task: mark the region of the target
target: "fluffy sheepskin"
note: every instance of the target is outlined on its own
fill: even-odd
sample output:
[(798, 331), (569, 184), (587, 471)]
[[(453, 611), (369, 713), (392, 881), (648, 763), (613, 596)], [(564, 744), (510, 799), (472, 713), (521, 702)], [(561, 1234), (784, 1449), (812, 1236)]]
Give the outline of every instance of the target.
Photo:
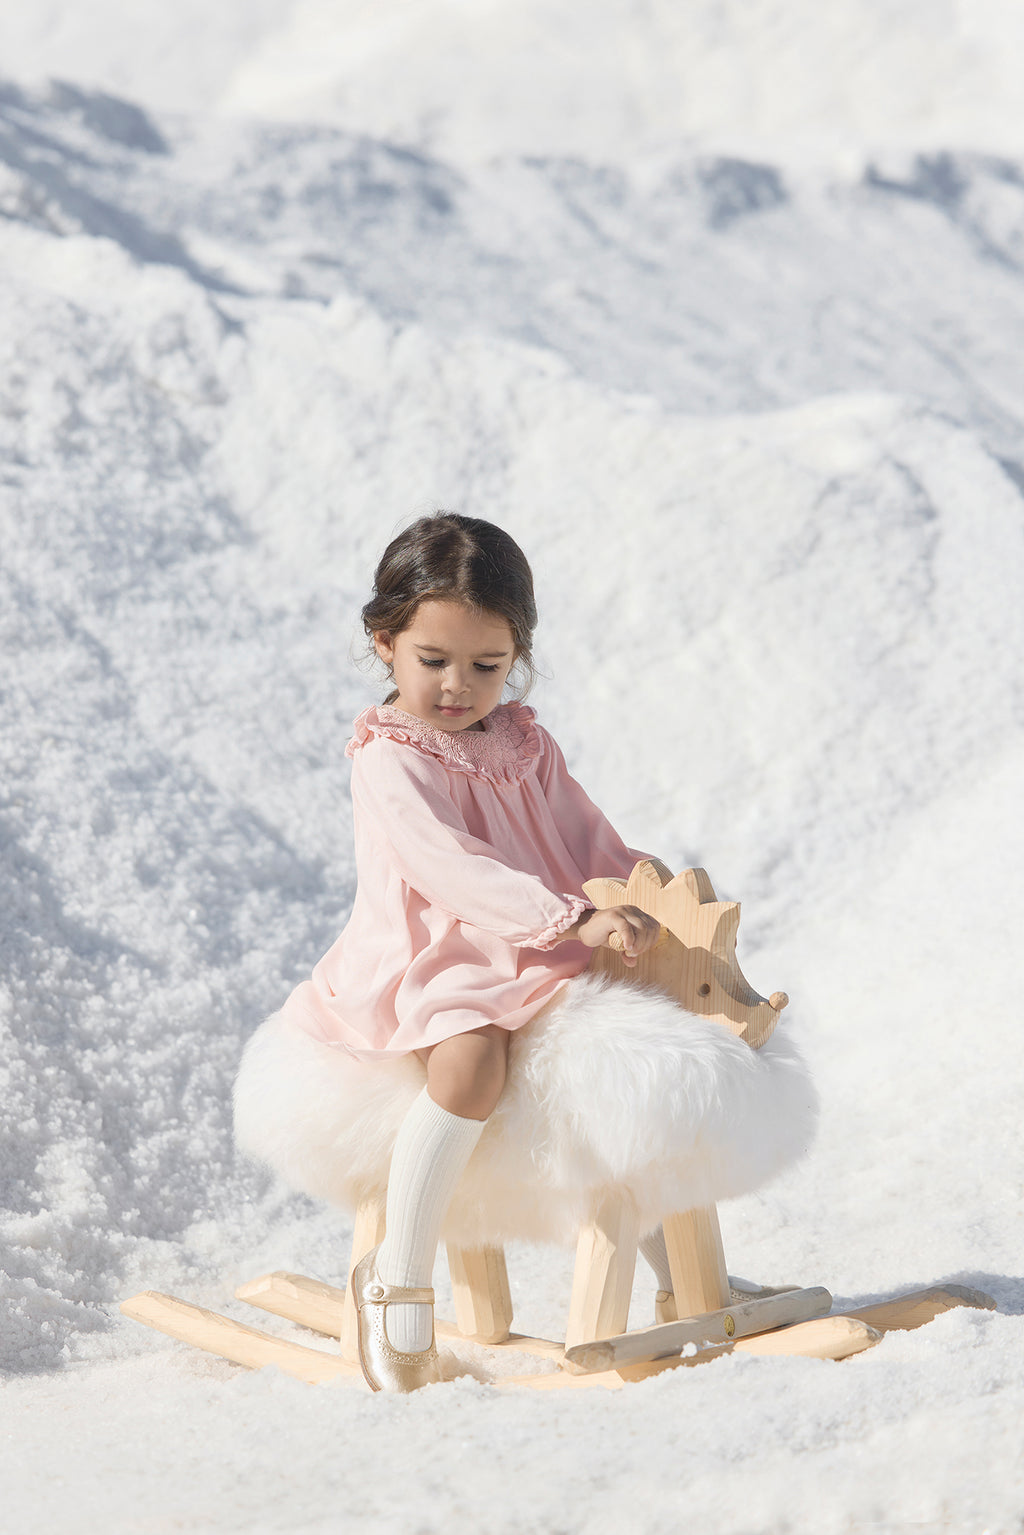
[[(746, 1193), (762, 1185), (807, 1150), (818, 1105), (802, 1059), (779, 1031), (756, 1053), (718, 1024), (691, 1014), (658, 992), (584, 973), (566, 986), (557, 1000), (511, 1038), (507, 1086), (461, 1181), (445, 1222), (444, 1239), (470, 1246), (513, 1239), (570, 1242), (599, 1199), (613, 1190), (630, 1195), (638, 1207), (642, 1230), (651, 1229), (665, 1214)], [(415, 1055), (367, 1063), (316, 1040), (274, 1015), (261, 1026), (246, 1048), (235, 1087), (235, 1129), (239, 1148), (268, 1165), (294, 1188), (353, 1209), (365, 1195), (384, 1195), (394, 1138), (407, 1109), (425, 1082), (425, 1069)]]

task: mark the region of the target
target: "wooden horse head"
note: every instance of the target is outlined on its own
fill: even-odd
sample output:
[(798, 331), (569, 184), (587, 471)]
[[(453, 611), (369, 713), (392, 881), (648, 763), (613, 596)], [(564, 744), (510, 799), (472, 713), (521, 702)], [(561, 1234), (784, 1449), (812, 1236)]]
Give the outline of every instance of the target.
[(586, 895), (598, 909), (614, 905), (633, 904), (658, 919), (663, 929), (658, 944), (640, 957), (636, 967), (627, 967), (617, 953), (605, 947), (594, 951), (590, 969), (655, 987), (677, 999), (689, 1012), (713, 1018), (756, 1049), (770, 1037), (789, 998), (781, 991), (765, 1000), (746, 982), (734, 952), (741, 908), (737, 902), (720, 902), (704, 869), (687, 869), (674, 878), (659, 860), (646, 860), (636, 864), (627, 882), (613, 878), (594, 878), (584, 885)]

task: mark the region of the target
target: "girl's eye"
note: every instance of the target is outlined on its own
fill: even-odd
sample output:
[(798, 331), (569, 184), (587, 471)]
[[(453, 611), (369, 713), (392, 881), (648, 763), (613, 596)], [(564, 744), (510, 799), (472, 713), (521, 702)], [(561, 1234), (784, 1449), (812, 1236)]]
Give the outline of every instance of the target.
[[(433, 669), (443, 669), (447, 664), (446, 658), (431, 658), (419, 657), (420, 663), (426, 667)], [(491, 673), (495, 672), (499, 669), (498, 664), (475, 663), (475, 667), (479, 671), (487, 673)]]

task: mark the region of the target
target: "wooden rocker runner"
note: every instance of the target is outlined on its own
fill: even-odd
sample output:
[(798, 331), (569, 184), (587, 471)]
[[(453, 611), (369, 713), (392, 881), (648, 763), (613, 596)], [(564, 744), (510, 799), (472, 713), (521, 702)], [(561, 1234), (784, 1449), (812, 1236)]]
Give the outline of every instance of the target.
[[(611, 1389), (662, 1371), (704, 1362), (732, 1351), (839, 1359), (871, 1347), (889, 1330), (918, 1327), (954, 1305), (995, 1308), (988, 1295), (954, 1285), (929, 1289), (850, 1312), (831, 1314), (832, 1299), (827, 1289), (744, 1289), (729, 1279), (714, 1204), (661, 1212), (672, 1283), (672, 1293), (660, 1292), (656, 1326), (626, 1331), (640, 1228), (638, 1206), (627, 1190), (603, 1195), (580, 1228), (572, 1293), (564, 1341), (547, 1340), (515, 1334), (504, 1250), (494, 1243), (471, 1247), (449, 1239), (447, 1249), (456, 1317), (455, 1326), (438, 1321), (435, 1331), (443, 1345), (463, 1340), (538, 1357), (548, 1365), (546, 1372), (499, 1377), (499, 1385), (555, 1389), (599, 1385)], [(663, 930), (659, 942), (630, 969), (609, 949), (595, 950), (589, 972), (655, 989), (758, 1050), (771, 1038), (788, 998), (780, 991), (765, 1000), (744, 980), (735, 953), (739, 905), (719, 902), (705, 871), (691, 868), (674, 879), (661, 863), (651, 859), (636, 865), (628, 882), (602, 878), (586, 884), (586, 894), (596, 907), (632, 904), (657, 917)], [(248, 1304), (341, 1342), (340, 1354), (281, 1338), (170, 1296), (146, 1291), (121, 1303), (126, 1316), (251, 1369), (272, 1365), (311, 1384), (361, 1379), (355, 1341), (355, 1316), (343, 1290), (304, 1276), (273, 1272), (239, 1287), (235, 1296)], [(383, 1189), (358, 1204), (349, 1270), (383, 1238)]]

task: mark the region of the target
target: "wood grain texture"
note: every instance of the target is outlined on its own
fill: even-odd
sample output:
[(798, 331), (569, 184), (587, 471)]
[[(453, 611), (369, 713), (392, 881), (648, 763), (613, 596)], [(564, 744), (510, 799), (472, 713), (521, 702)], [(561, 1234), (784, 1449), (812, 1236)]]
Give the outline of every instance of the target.
[(765, 1356), (794, 1355), (807, 1358), (839, 1359), (864, 1350), (880, 1342), (883, 1335), (880, 1331), (853, 1317), (838, 1315), (808, 1321), (738, 1341), (732, 1345), (733, 1351)]
[(589, 968), (619, 979), (630, 979), (659, 988), (694, 1013), (714, 1019), (756, 1049), (770, 1037), (789, 998), (779, 990), (769, 999), (760, 996), (743, 977), (735, 952), (740, 913), (739, 903), (718, 901), (707, 872), (698, 868), (687, 869), (675, 877), (657, 859), (638, 862), (627, 881), (611, 878), (596, 878), (585, 883), (584, 892), (597, 908), (626, 904), (633, 905), (657, 918), (663, 929), (662, 939), (631, 968), (610, 948), (595, 949)]
[(825, 1288), (815, 1287), (744, 1302), (719, 1310), (579, 1345), (566, 1350), (565, 1365), (567, 1369), (588, 1372), (616, 1369), (628, 1364), (676, 1356), (691, 1344), (699, 1348), (723, 1344), (824, 1316), (831, 1309), (832, 1297)]
[(818, 1319), (723, 1345), (701, 1348), (680, 1357), (623, 1364), (614, 1369), (587, 1374), (540, 1375), (511, 1377), (496, 1383), (502, 1386), (545, 1390), (558, 1389), (558, 1384), (609, 1389), (646, 1380), (669, 1371), (703, 1365), (734, 1352), (780, 1357), (785, 1356), (840, 1360), (869, 1349), (882, 1340), (881, 1332), (854, 1318), (839, 1316)]
[(677, 1316), (691, 1317), (706, 1312), (713, 1312), (727, 1306), (730, 1300), (730, 1288), (717, 1211), (711, 1206), (665, 1215), (662, 1223), (673, 1286)]
[(170, 1295), (149, 1291), (131, 1297), (120, 1304), (123, 1314), (163, 1333), (248, 1368), (257, 1369), (272, 1365), (292, 1376), (311, 1384), (322, 1384), (342, 1378), (357, 1378), (361, 1373), (335, 1353), (328, 1353), (275, 1337)]
[(621, 1197), (609, 1197), (580, 1230), (566, 1335), (566, 1348), (624, 1331), (627, 1324), (635, 1268), (639, 1229), (637, 1212), (631, 1201)]
[(275, 1271), (247, 1282), (235, 1289), (235, 1297), (255, 1307), (299, 1324), (326, 1336), (340, 1339), (344, 1314), (345, 1290), (314, 1278), (285, 1271)]
[(624, 1380), (642, 1380), (670, 1368), (696, 1366), (734, 1352), (770, 1357), (794, 1356), (838, 1360), (852, 1356), (878, 1344), (888, 1331), (919, 1328), (955, 1306), (994, 1310), (997, 1303), (987, 1293), (954, 1283), (913, 1292), (868, 1306), (788, 1326), (716, 1346), (704, 1347), (679, 1358), (620, 1365), (618, 1370)]
[(895, 1330), (911, 1330), (926, 1324), (940, 1314), (957, 1307), (990, 1310), (996, 1309), (996, 1301), (985, 1292), (955, 1284), (948, 1284), (913, 1292), (861, 1308), (844, 1311), (844, 1315), (862, 1320), (871, 1326), (884, 1332)]
[(457, 1325), (462, 1335), (486, 1343), (500, 1343), (509, 1336), (513, 1314), (510, 1288), (504, 1251), (499, 1245), (470, 1249), (447, 1244), (447, 1253)]
[[(345, 1290), (315, 1279), (285, 1271), (275, 1271), (254, 1279), (238, 1287), (236, 1297), (253, 1306), (328, 1336), (338, 1338), (345, 1309)], [(563, 1342), (509, 1332), (504, 1338), (488, 1340), (488, 1346), (530, 1353), (560, 1364), (564, 1351)], [(434, 1322), (437, 1338), (455, 1342), (468, 1336), (458, 1325), (438, 1317)]]
[(839, 1360), (864, 1351), (880, 1342), (884, 1334), (855, 1319), (840, 1316), (823, 1318), (723, 1345), (701, 1348), (677, 1358), (623, 1365), (618, 1372), (624, 1381), (641, 1381), (668, 1370), (698, 1367), (735, 1352), (778, 1357), (787, 1356)]

